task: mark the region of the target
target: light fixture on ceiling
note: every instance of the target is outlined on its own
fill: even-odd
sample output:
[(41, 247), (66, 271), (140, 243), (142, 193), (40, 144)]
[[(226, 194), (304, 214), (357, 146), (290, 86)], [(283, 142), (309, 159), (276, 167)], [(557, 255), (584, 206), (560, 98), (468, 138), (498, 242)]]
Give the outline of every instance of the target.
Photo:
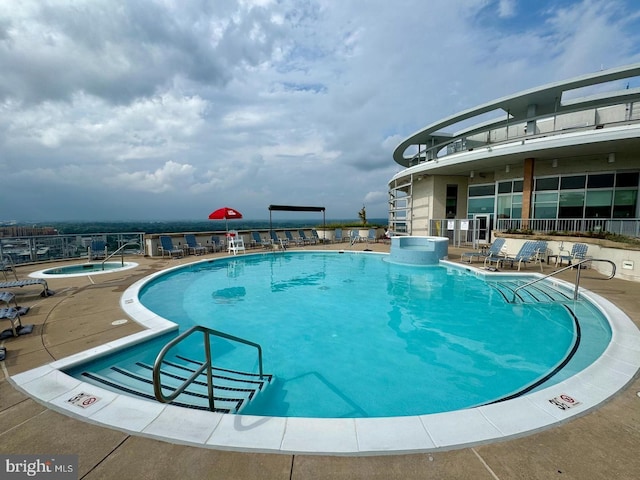
[(506, 173), (510, 173), (510, 166), (508, 163), (505, 167), (505, 171)]
[(609, 153), (607, 159), (608, 163), (614, 163), (615, 161), (615, 153)]
[(473, 170), (469, 172), (471, 173), (469, 174), (470, 178), (474, 178), (475, 175)]
[(552, 167), (555, 168), (558, 166), (558, 161), (557, 159), (553, 159), (552, 162)]

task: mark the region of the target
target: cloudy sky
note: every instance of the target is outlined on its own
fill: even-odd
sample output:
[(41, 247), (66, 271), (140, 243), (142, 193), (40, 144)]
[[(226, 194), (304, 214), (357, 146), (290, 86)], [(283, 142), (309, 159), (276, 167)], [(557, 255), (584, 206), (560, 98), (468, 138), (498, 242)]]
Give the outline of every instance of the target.
[(0, 0), (0, 221), (95, 220), (204, 220), (212, 210), (227, 205), (239, 209), (247, 219), (268, 219), (268, 204), (325, 205), (328, 219), (356, 218), (364, 204), (370, 218), (387, 216), (387, 182), (400, 169), (392, 160), (393, 149), (407, 136), (440, 118), (497, 98), (551, 82), (640, 61), (640, 7), (635, 0), (159, 0)]

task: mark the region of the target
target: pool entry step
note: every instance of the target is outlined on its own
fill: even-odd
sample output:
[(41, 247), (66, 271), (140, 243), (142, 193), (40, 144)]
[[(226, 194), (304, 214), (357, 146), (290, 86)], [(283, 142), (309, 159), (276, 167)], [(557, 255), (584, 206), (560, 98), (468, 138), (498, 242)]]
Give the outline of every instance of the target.
[[(243, 407), (253, 400), (271, 384), (273, 377), (269, 374), (263, 374), (262, 379), (258, 373), (238, 371), (213, 367), (215, 411), (222, 413), (239, 413)], [(140, 361), (136, 362), (126, 366), (113, 366), (98, 373), (86, 371), (81, 374), (86, 381), (114, 391), (156, 401), (153, 385), (153, 365)], [(173, 392), (203, 364), (198, 361), (177, 355), (162, 362), (162, 389), (167, 393)], [(202, 373), (186, 390), (170, 404), (178, 406), (209, 411), (206, 373)]]
[[(527, 282), (517, 280), (515, 281), (488, 281), (487, 283), (501, 294), (505, 301), (510, 302), (515, 293), (517, 302), (524, 303), (544, 303), (548, 302), (553, 303), (571, 301), (572, 299), (571, 293), (565, 289), (560, 288), (547, 283), (534, 284), (526, 286)], [(525, 288), (517, 288), (525, 285)]]

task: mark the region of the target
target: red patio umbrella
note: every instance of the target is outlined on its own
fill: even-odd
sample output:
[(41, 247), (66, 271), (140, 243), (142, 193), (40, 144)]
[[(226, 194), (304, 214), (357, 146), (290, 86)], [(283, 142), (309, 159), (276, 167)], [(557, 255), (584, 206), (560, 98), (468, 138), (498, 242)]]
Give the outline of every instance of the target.
[(214, 220), (220, 220), (225, 219), (226, 230), (228, 231), (228, 222), (227, 224), (228, 219), (242, 219), (242, 214), (238, 211), (232, 208), (228, 207), (224, 207), (216, 210), (211, 213), (207, 218)]

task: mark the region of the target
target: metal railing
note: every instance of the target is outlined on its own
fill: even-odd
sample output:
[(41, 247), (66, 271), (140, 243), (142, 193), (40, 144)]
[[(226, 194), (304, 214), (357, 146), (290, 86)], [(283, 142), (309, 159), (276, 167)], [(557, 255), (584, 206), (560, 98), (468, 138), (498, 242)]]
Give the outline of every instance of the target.
[(102, 270), (104, 270), (105, 266), (105, 264), (109, 259), (113, 257), (119, 252), (121, 253), (121, 265), (124, 266), (124, 251), (125, 247), (135, 245), (142, 246), (137, 242), (135, 242), (131, 241), (133, 242), (128, 242), (123, 245), (106, 257), (101, 263)]
[(640, 219), (594, 218), (552, 219), (509, 219), (499, 218), (495, 220), (495, 230), (499, 231), (518, 230), (527, 229), (535, 232), (546, 233), (554, 232), (565, 233), (592, 233), (607, 232), (632, 237), (640, 237)]
[(543, 280), (556, 275), (562, 272), (572, 268), (576, 269), (576, 276), (573, 301), (578, 299), (579, 282), (580, 280), (581, 265), (590, 262), (606, 262), (612, 265), (612, 272), (610, 276), (606, 278), (608, 280), (614, 278), (616, 271), (616, 265), (613, 261), (606, 259), (597, 259), (585, 258), (574, 264), (571, 264), (567, 266), (536, 279), (518, 287), (513, 292), (513, 297), (510, 303), (515, 303), (517, 295), (517, 291)]
[[(636, 115), (628, 115), (639, 102), (632, 102), (624, 106), (605, 122), (600, 121), (599, 116), (601, 110), (597, 108), (559, 114), (548, 115), (518, 120), (510, 124), (507, 116), (505, 124), (501, 125), (493, 123), (486, 128), (475, 129), (472, 133), (466, 132), (456, 137), (450, 137), (441, 142), (428, 145), (421, 149), (408, 160), (408, 167), (429, 161), (446, 161), (448, 156), (465, 151), (469, 151), (481, 148), (492, 148), (499, 145), (512, 143), (516, 141), (526, 141), (544, 137), (558, 136), (583, 130), (589, 130), (635, 124), (639, 120)], [(527, 131), (527, 124), (532, 120), (536, 121), (536, 132)], [(591, 111), (591, 117), (585, 121), (585, 115)], [(446, 155), (438, 154), (446, 147)], [(550, 120), (554, 122), (549, 125)]]
[[(93, 240), (103, 240), (111, 248), (118, 248), (124, 244), (135, 242), (143, 247), (145, 234), (138, 232), (118, 232), (114, 233), (66, 234), (7, 237), (0, 238), (0, 257), (9, 256), (15, 265), (62, 260), (87, 258), (87, 248)], [(141, 247), (135, 254), (145, 254), (144, 249)]]
[[(154, 394), (157, 400), (163, 403), (168, 403), (172, 401), (176, 398), (205, 371), (207, 376), (207, 387), (210, 411), (214, 411), (215, 407), (213, 387), (212, 360), (210, 345), (210, 338), (212, 335), (254, 347), (258, 350), (259, 374), (261, 380), (263, 376), (262, 348), (259, 344), (228, 334), (202, 326), (194, 326), (165, 345), (156, 358), (153, 369), (153, 380)], [(195, 370), (193, 374), (183, 382), (181, 386), (175, 389), (172, 394), (165, 396), (162, 391), (161, 376), (161, 367), (165, 357), (169, 350), (195, 332), (202, 332), (204, 337), (205, 361), (202, 366)]]

